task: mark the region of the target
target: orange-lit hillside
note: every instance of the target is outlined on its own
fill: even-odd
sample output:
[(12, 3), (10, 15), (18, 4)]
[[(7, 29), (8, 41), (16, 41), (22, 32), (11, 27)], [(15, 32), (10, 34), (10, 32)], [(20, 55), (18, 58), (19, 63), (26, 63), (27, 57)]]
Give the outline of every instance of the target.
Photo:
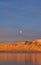
[(0, 52), (9, 52), (7, 51), (12, 52), (41, 52), (41, 40), (27, 40), (29, 41), (21, 42), (0, 42)]

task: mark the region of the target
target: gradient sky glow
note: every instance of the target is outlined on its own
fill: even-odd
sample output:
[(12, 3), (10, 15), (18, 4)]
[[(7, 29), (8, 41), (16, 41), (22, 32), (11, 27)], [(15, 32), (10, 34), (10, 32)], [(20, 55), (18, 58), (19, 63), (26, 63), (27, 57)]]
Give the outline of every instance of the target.
[[(34, 39), (41, 38), (41, 0), (0, 0), (0, 41), (21, 41), (30, 39)], [(20, 30), (22, 30), (22, 34), (19, 33)]]

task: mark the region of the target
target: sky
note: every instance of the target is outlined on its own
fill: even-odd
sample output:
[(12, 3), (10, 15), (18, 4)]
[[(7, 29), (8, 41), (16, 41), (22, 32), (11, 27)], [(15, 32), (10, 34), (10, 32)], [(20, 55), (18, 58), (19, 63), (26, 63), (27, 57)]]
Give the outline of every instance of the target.
[(22, 41), (30, 39), (40, 39), (41, 37), (41, 0), (0, 0), (0, 41)]

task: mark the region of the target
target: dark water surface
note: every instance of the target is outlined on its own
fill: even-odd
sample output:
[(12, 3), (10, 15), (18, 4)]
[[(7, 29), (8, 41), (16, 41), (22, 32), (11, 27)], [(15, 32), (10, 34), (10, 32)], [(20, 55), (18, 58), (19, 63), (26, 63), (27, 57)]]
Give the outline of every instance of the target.
[(41, 65), (41, 52), (40, 54), (38, 53), (0, 53), (0, 65)]

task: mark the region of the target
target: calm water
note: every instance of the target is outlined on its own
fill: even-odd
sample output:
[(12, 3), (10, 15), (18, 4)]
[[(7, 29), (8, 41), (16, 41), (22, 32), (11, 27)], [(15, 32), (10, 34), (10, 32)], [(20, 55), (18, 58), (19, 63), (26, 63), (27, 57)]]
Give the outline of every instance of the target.
[(20, 54), (20, 53), (15, 54), (13, 53), (0, 53), (0, 65), (41, 65), (41, 53), (39, 54), (32, 53), (30, 54), (31, 53), (23, 54), (25, 53)]

